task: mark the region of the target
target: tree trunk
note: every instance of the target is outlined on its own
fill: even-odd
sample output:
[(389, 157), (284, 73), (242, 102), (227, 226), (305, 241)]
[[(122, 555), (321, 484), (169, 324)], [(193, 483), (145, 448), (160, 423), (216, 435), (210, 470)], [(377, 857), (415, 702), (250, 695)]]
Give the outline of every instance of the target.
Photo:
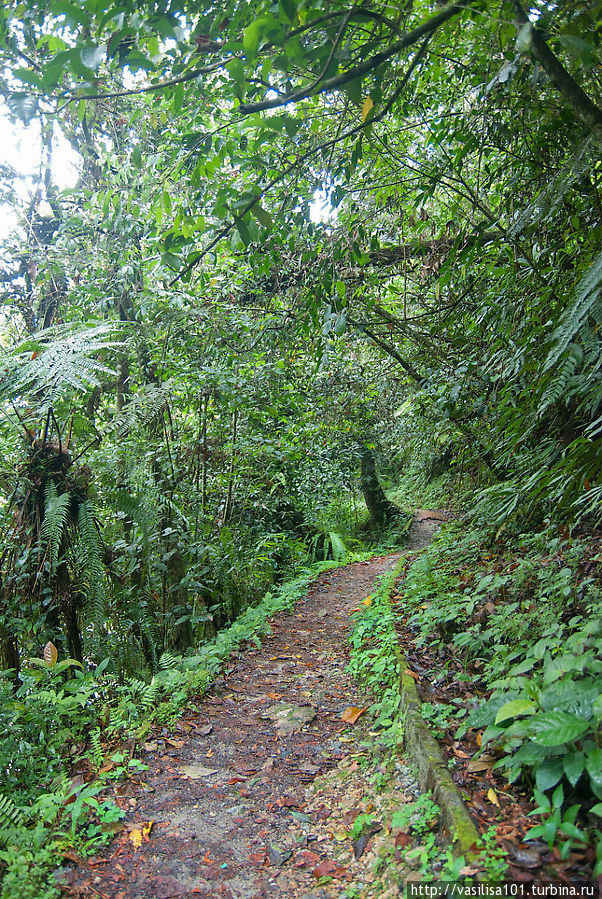
[(378, 478), (374, 451), (365, 445), (362, 449), (361, 464), (361, 487), (371, 521), (378, 526), (382, 526), (399, 512), (396, 506), (388, 500)]

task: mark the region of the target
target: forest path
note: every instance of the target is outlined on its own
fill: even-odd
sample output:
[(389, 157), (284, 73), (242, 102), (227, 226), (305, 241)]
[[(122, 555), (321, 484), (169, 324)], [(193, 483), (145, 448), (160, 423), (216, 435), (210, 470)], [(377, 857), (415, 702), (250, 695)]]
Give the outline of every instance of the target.
[[(362, 709), (371, 703), (348, 675), (350, 614), (375, 587), (377, 578), (393, 568), (400, 552), (323, 573), (291, 612), (274, 617), (271, 632), (259, 648), (251, 647), (233, 657), (224, 673), (200, 701), (195, 715), (181, 720), (173, 733), (163, 732), (148, 739), (144, 760), (148, 767), (140, 783), (130, 783), (120, 803), (128, 808), (125, 831), (102, 854), (64, 871), (63, 891), (71, 899), (163, 899), (201, 897), (232, 899), (261, 899), (265, 897), (341, 897), (352, 882), (362, 888), (361, 896), (397, 896), (397, 885), (379, 882), (373, 866), (379, 855), (395, 856), (395, 846), (384, 822), (401, 803), (414, 801), (419, 791), (406, 764), (388, 750), (374, 753), (375, 738), (366, 733), (363, 716), (353, 725), (341, 717), (348, 709)], [(418, 549), (430, 540), (435, 522), (417, 517), (407, 549)], [(353, 845), (350, 831), (358, 814), (373, 815), (372, 824)]]

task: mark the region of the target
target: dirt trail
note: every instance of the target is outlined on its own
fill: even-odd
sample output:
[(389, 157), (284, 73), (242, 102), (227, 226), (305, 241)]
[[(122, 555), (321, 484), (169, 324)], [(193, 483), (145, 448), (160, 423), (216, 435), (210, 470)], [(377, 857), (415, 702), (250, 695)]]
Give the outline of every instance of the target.
[[(129, 808), (125, 830), (105, 853), (64, 871), (64, 896), (109, 899), (190, 899), (195, 896), (230, 899), (260, 899), (264, 897), (339, 897), (352, 881), (363, 885), (361, 895), (385, 896), (388, 891), (381, 885), (371, 892), (375, 854), (384, 835), (371, 834), (361, 852), (350, 843), (349, 831), (358, 813), (370, 813), (379, 818), (381, 799), (371, 797), (366, 758), (364, 719), (349, 725), (340, 717), (346, 709), (370, 704), (347, 675), (349, 614), (374, 589), (376, 578), (394, 566), (398, 553), (322, 574), (292, 612), (275, 617), (271, 633), (259, 648), (249, 648), (232, 659), (225, 673), (199, 702), (197, 714), (182, 721), (176, 731), (150, 737), (143, 760), (150, 768), (120, 801)], [(380, 767), (382, 779), (394, 777), (392, 794), (396, 802), (411, 802), (417, 794), (416, 783), (405, 765), (388, 757)], [(430, 539), (431, 521), (415, 525), (409, 548), (418, 548)], [(320, 879), (321, 872), (332, 879), (328, 883)], [(389, 895), (399, 894), (395, 884)], [(153, 821), (147, 834), (143, 827)]]

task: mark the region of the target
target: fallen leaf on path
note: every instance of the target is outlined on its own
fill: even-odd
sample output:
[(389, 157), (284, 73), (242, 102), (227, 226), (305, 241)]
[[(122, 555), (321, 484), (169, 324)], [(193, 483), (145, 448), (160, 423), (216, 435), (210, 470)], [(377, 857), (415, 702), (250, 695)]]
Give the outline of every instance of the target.
[(340, 878), (346, 876), (347, 872), (347, 869), (340, 866), (331, 859), (327, 859), (319, 864), (317, 867), (312, 870), (312, 875), (318, 879), (322, 877), (329, 876), (336, 878)]
[(166, 742), (171, 746), (174, 748), (181, 748), (185, 746), (186, 741), (179, 739), (167, 739)]
[(304, 850), (295, 857), (294, 864), (295, 867), (305, 867), (309, 865), (315, 865), (319, 860), (319, 856), (315, 853), (309, 850)]
[(468, 773), (478, 773), (492, 769), (494, 760), (491, 756), (483, 756), (478, 759), (472, 759), (467, 766)]
[(487, 793), (487, 797), (490, 802), (499, 808), (500, 806), (499, 800), (497, 795), (493, 788), (490, 788)]
[(198, 779), (211, 776), (218, 773), (219, 769), (209, 768), (199, 764), (191, 764), (182, 768), (179, 773), (192, 779)]
[(468, 759), (471, 757), (470, 754), (458, 748), (454, 748), (453, 751), (456, 756), (457, 757), (463, 759)]
[(458, 875), (465, 877), (473, 876), (479, 872), (479, 869), (475, 867), (467, 865), (461, 868)]
[(420, 679), (420, 676), (415, 672), (408, 668), (406, 668), (403, 672), (403, 674), (407, 675), (415, 679), (416, 681)]
[(271, 864), (276, 867), (282, 867), (292, 854), (292, 849), (281, 848), (270, 845), (268, 845), (267, 850), (268, 857)]
[(407, 831), (401, 831), (395, 836), (394, 840), (395, 846), (402, 849), (408, 847), (412, 842), (412, 837)]
[(362, 605), (366, 606), (367, 607), (371, 606), (373, 601), (372, 598), (369, 597), (362, 601)]
[(129, 840), (135, 848), (140, 848), (143, 842), (148, 842), (151, 830), (154, 824), (153, 819), (143, 825), (140, 829), (135, 829), (129, 833)]
[(365, 712), (367, 708), (349, 707), (339, 716), (342, 720), (349, 724), (354, 724)]
[(539, 851), (522, 847), (512, 848), (510, 852), (510, 857), (513, 863), (521, 867), (530, 868), (536, 868), (539, 866), (541, 859)]
[(204, 736), (208, 735), (213, 731), (213, 727), (210, 723), (201, 727), (197, 728), (196, 733), (199, 735)]
[(301, 731), (304, 725), (310, 722), (316, 717), (316, 713), (314, 709), (308, 706), (292, 706), (288, 704), (278, 704), (267, 709), (261, 717), (271, 719), (275, 725), (279, 733), (285, 735), (293, 734)]

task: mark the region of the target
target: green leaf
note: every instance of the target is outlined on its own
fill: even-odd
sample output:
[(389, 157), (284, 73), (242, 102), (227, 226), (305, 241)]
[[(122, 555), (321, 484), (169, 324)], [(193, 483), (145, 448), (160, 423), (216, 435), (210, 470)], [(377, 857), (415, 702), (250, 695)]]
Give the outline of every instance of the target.
[(42, 80), (41, 74), (30, 69), (20, 67), (15, 69), (13, 73), (16, 78), (23, 82), (39, 87)]
[(251, 212), (260, 223), (265, 227), (271, 229), (274, 223), (272, 217), (259, 203), (255, 203), (251, 209)]
[(360, 77), (351, 81), (344, 86), (345, 91), (353, 103), (360, 104), (362, 101), (362, 81)]
[(277, 44), (280, 44), (283, 37), (283, 32), (281, 27), (277, 20), (274, 16), (261, 16), (254, 21), (244, 30), (243, 37), (243, 46), (249, 58), (253, 59), (256, 55), (262, 44), (268, 38)]
[(27, 126), (35, 116), (37, 112), (38, 108), (37, 100), (29, 94), (20, 92), (9, 95), (7, 102), (10, 109), (15, 115), (23, 121)]
[(597, 816), (602, 817), (602, 802), (600, 802), (593, 806), (590, 810), (590, 812), (597, 815)]
[(585, 766), (591, 780), (593, 786), (599, 790), (602, 789), (602, 749), (596, 749), (587, 753), (585, 761)]
[(495, 720), (495, 724), (499, 724), (500, 722), (526, 714), (533, 714), (537, 706), (533, 701), (524, 699), (515, 699), (503, 705), (497, 713)]
[(537, 743), (544, 746), (557, 746), (575, 740), (590, 728), (590, 722), (567, 713), (559, 712), (550, 712), (534, 717), (531, 721), (532, 739)]
[(576, 58), (586, 65), (589, 66), (597, 62), (598, 58), (595, 49), (585, 41), (577, 36), (565, 34), (558, 37), (559, 41), (568, 54)]
[(279, 6), (283, 13), (286, 18), (291, 22), (296, 18), (297, 12), (297, 4), (292, 0), (279, 0)]
[(585, 768), (585, 758), (583, 752), (573, 752), (563, 757), (563, 763), (564, 771), (571, 786), (575, 786), (583, 772)]
[(251, 236), (249, 228), (247, 224), (243, 219), (239, 219), (236, 225), (236, 229), (239, 235), (241, 240), (245, 247), (251, 243)]
[(563, 767), (562, 760), (555, 758), (545, 760), (537, 769), (536, 772), (536, 787), (543, 792), (557, 785), (563, 775)]
[(81, 60), (85, 67), (93, 71), (96, 71), (104, 60), (106, 55), (106, 46), (90, 46), (82, 49), (80, 54), (81, 56)]
[(51, 13), (55, 16), (64, 16), (68, 25), (76, 25), (89, 26), (91, 21), (90, 15), (83, 9), (75, 4), (71, 3), (66, 0), (52, 0), (50, 7)]
[(245, 69), (244, 65), (240, 59), (235, 58), (228, 63), (227, 70), (231, 78), (238, 86), (242, 88), (245, 78)]
[(337, 336), (341, 336), (345, 332), (346, 328), (347, 321), (345, 313), (341, 313), (335, 318), (334, 328), (334, 332)]

